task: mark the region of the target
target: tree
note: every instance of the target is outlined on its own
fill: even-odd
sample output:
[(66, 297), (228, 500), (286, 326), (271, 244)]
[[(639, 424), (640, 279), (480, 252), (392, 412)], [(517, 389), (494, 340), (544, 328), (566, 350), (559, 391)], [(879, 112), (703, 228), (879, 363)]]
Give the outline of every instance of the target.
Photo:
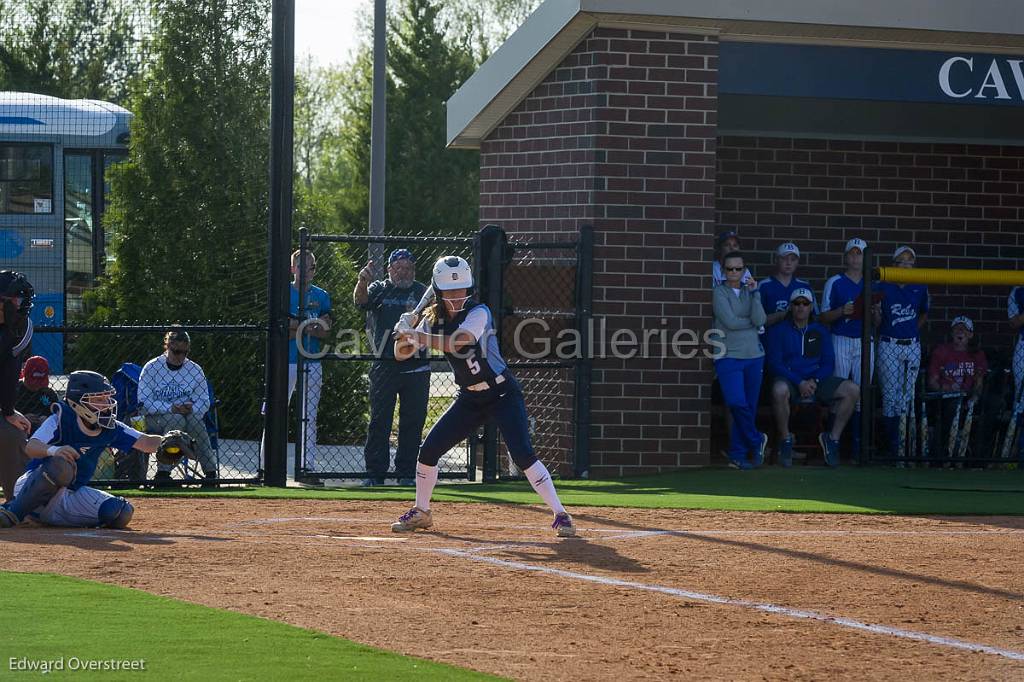
[(0, 0), (0, 90), (24, 91), (68, 98), (92, 98), (124, 103), (132, 79), (139, 73), (144, 60), (145, 38), (152, 25), (146, 2), (130, 3), (119, 0), (27, 0), (21, 4)]

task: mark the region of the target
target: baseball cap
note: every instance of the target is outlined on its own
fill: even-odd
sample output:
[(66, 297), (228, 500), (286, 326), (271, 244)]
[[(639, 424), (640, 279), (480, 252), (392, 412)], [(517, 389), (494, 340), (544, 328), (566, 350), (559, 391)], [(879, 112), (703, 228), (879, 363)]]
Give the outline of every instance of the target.
[(29, 387), (41, 387), (48, 384), (49, 374), (49, 368), (48, 361), (44, 358), (40, 356), (32, 356), (26, 360), (21, 372), (21, 377)]
[(806, 288), (798, 288), (793, 291), (789, 298), (790, 303), (798, 298), (804, 298), (809, 302), (813, 302), (813, 294), (810, 289)]
[(867, 247), (867, 243), (863, 240), (859, 238), (851, 238), (846, 244), (844, 253), (847, 253), (854, 248), (858, 248), (863, 252)]
[(729, 239), (734, 238), (739, 242), (739, 237), (738, 232), (731, 230), (717, 234), (715, 242), (716, 246), (719, 246)]
[(974, 328), (973, 321), (969, 317), (961, 315), (954, 318), (951, 324), (951, 327), (954, 327), (960, 324), (964, 325), (969, 331), (973, 332)]
[(893, 255), (893, 261), (895, 261), (904, 253), (908, 252), (916, 259), (916, 253), (912, 247), (904, 245), (898, 247), (895, 251)]
[(407, 249), (397, 249), (392, 251), (388, 260), (388, 264), (390, 265), (401, 259), (406, 259), (413, 263), (416, 261), (415, 256)]
[(789, 254), (793, 254), (800, 258), (800, 250), (793, 242), (787, 242), (778, 246), (776, 253), (779, 256), (784, 256)]

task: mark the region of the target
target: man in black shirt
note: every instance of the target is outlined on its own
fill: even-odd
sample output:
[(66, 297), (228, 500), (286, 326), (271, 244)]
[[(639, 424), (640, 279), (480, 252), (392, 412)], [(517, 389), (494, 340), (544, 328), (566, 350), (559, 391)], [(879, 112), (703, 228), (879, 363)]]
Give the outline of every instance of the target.
[(34, 290), (25, 276), (16, 272), (5, 270), (0, 272), (0, 411), (4, 418), (0, 423), (0, 483), (8, 500), (13, 499), (13, 486), (18, 477), (24, 472), (27, 461), (24, 449), (31, 426), (29, 420), (15, 409), (15, 405), (22, 357), (32, 340), (33, 326), (29, 318)]
[(29, 420), (33, 432), (52, 414), (52, 406), (59, 401), (58, 395), (49, 385), (49, 366), (47, 360), (40, 356), (32, 356), (26, 360), (22, 369), (15, 408)]
[(364, 454), (368, 477), (363, 484), (368, 486), (383, 485), (389, 467), (390, 437), (396, 399), (400, 398), (398, 444), (395, 460), (395, 474), (400, 485), (414, 485), (416, 461), (426, 415), (430, 384), (429, 362), (425, 351), (419, 356), (399, 365), (395, 360), (391, 336), (393, 328), (402, 314), (413, 310), (426, 290), (426, 286), (415, 280), (415, 257), (407, 249), (397, 249), (390, 254), (387, 279), (372, 282), (372, 260), (361, 270), (353, 295), (353, 302), (364, 311), (374, 313), (370, 331), (371, 351), (377, 358), (370, 368), (370, 420)]

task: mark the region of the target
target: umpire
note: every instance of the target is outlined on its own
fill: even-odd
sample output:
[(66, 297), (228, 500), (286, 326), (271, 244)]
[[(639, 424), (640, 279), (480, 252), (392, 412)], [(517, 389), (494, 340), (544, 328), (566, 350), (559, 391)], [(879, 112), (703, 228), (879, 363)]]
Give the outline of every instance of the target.
[(354, 304), (372, 315), (371, 350), (376, 358), (369, 372), (370, 420), (364, 455), (368, 477), (364, 482), (365, 486), (383, 485), (388, 472), (391, 430), (396, 399), (400, 399), (398, 445), (395, 461), (395, 473), (399, 485), (414, 485), (417, 455), (426, 416), (430, 384), (429, 362), (426, 349), (417, 357), (399, 364), (395, 359), (391, 333), (402, 314), (413, 310), (425, 292), (427, 286), (415, 280), (415, 256), (407, 249), (396, 249), (389, 255), (387, 279), (371, 282), (373, 261), (369, 262), (360, 272), (353, 295)]
[(0, 483), (8, 500), (13, 498), (13, 486), (18, 477), (24, 472), (28, 459), (25, 453), (25, 446), (31, 427), (29, 420), (15, 409), (16, 396), (18, 387), (22, 356), (29, 346), (33, 335), (33, 328), (29, 315), (32, 305), (34, 290), (27, 278), (20, 273), (5, 270), (0, 272), (0, 406), (4, 419), (0, 421)]

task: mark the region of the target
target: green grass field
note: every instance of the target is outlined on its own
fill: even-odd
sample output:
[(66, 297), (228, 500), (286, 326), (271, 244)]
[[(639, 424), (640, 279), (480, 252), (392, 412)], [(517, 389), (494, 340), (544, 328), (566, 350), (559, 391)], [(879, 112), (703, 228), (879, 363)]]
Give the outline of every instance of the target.
[[(48, 675), (52, 678), (119, 680), (142, 676), (150, 679), (235, 680), (279, 679), (300, 680), (350, 679), (355, 680), (460, 680), (497, 679), (478, 673), (371, 648), (328, 635), (246, 615), (199, 606), (131, 590), (61, 576), (0, 572), (0, 594), (4, 595), (6, 625), (0, 643), (0, 668), (6, 676), (19, 676), (16, 666), (21, 659), (50, 662), (63, 660), (63, 670), (53, 669)], [(145, 671), (123, 672), (72, 670), (74, 659), (84, 661), (143, 660)], [(39, 677), (41, 669), (19, 675)]]
[[(1024, 470), (961, 470), (866, 468), (845, 467), (835, 470), (813, 467), (780, 468), (768, 467), (759, 470), (743, 472), (727, 469), (695, 469), (654, 476), (604, 481), (566, 480), (555, 482), (566, 506), (595, 506), (753, 511), (962, 515), (1024, 514)], [(153, 491), (123, 490), (119, 494), (145, 496), (215, 496), (272, 499), (413, 500), (411, 487), (315, 489), (239, 488), (222, 491)], [(434, 498), (440, 502), (540, 503), (528, 483), (521, 481), (484, 485), (438, 485)]]

